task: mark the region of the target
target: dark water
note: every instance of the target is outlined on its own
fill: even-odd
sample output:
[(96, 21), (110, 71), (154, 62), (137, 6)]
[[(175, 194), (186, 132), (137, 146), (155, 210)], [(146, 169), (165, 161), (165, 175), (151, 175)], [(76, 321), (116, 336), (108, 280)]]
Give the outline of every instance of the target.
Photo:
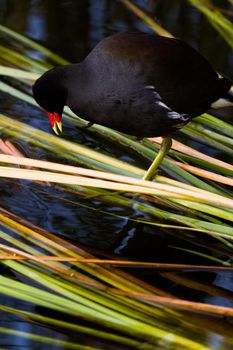
[[(154, 261), (184, 263), (203, 263), (207, 261), (192, 257), (186, 253), (177, 253), (171, 246), (187, 246), (187, 242), (180, 241), (178, 233), (172, 237), (162, 230), (137, 223), (133, 224), (127, 220), (127, 217), (137, 218), (142, 215), (132, 208), (128, 209), (107, 206), (100, 202), (75, 197), (76, 204), (72, 195), (64, 194), (55, 189), (43, 188), (39, 185), (25, 182), (16, 182), (1, 180), (1, 189), (0, 198), (2, 207), (18, 215), (43, 228), (95, 250), (110, 254), (120, 254), (127, 257), (149, 261)], [(125, 8), (120, 2), (105, 0), (98, 1), (38, 0), (0, 0), (0, 23), (36, 40), (73, 63), (83, 59), (96, 43), (109, 34), (124, 30), (142, 30), (150, 33), (150, 29)], [(143, 7), (152, 13), (164, 27), (196, 48), (207, 57), (215, 68), (223, 74), (233, 78), (233, 53), (225, 43), (211, 27), (202, 15), (184, 1), (162, 0), (160, 1), (136, 1)], [(42, 112), (23, 103), (17, 101), (4, 94), (0, 94), (0, 111), (15, 115), (20, 120), (47, 131), (49, 126), (47, 121)], [(66, 125), (64, 137), (74, 139), (78, 142), (93, 148), (102, 150), (107, 154), (114, 154), (121, 159), (126, 159), (122, 149), (116, 149), (110, 144), (92, 137), (88, 131), (75, 129), (70, 125)], [(137, 272), (139, 276), (153, 283), (155, 279), (177, 296), (185, 294), (189, 299), (204, 301), (206, 296), (204, 292), (194, 292), (188, 289), (183, 289), (174, 283), (150, 271)], [(41, 344), (31, 346), (30, 341), (11, 337), (0, 337), (0, 345), (7, 349), (42, 349)], [(7, 326), (14, 322), (12, 328), (41, 333), (41, 328), (6, 314), (1, 317), (0, 325)], [(199, 274), (197, 278), (211, 281), (232, 291), (232, 277), (231, 273), (221, 274)], [(47, 152), (27, 144), (17, 144), (27, 156), (43, 159), (52, 159), (56, 161), (59, 157), (49, 155)], [(72, 337), (44, 328), (42, 334), (65, 340), (74, 340)], [(215, 299), (208, 297), (206, 301), (222, 305), (232, 306), (232, 302), (222, 299)], [(15, 302), (2, 296), (2, 301), (7, 305), (14, 306)], [(217, 1), (219, 5), (230, 8), (228, 1)], [(221, 345), (215, 340), (215, 349), (221, 349)], [(139, 159), (128, 158), (129, 162), (140, 162)], [(122, 219), (107, 214), (114, 213), (122, 216)], [(38, 57), (35, 53), (31, 52), (26, 54)], [(102, 345), (106, 349), (112, 349), (108, 346)]]

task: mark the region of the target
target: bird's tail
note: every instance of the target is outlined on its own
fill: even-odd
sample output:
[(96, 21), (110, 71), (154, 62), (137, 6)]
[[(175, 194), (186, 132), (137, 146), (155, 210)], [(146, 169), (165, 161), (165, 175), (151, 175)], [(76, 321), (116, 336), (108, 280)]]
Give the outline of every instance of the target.
[(232, 102), (233, 104), (233, 90), (229, 90), (231, 91), (228, 91), (224, 97), (224, 98), (230, 102)]
[(211, 108), (217, 108), (232, 107), (233, 105), (233, 90), (231, 90), (233, 83), (230, 79), (225, 78), (221, 78), (220, 80), (219, 78), (219, 92), (218, 94), (220, 98), (215, 102), (211, 104)]

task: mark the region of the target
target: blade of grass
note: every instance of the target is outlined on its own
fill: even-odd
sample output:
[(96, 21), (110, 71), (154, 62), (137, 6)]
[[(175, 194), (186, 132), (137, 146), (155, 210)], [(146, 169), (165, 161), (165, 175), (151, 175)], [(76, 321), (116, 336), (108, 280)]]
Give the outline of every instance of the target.
[[(29, 301), (37, 300), (37, 304), (45, 305), (47, 306), (50, 301), (50, 307), (57, 306), (62, 312), (66, 312), (71, 315), (80, 316), (93, 321), (98, 322), (104, 326), (107, 326), (140, 339), (143, 339), (152, 344), (156, 344), (160, 339), (164, 339), (168, 333), (163, 330), (135, 320), (122, 315), (118, 316), (115, 312), (115, 317), (113, 318), (104, 313), (99, 314), (90, 309), (86, 308), (81, 304), (77, 304), (67, 298), (50, 293), (34, 287), (27, 286), (26, 291), (23, 283), (12, 280), (11, 287), (9, 287), (9, 283), (11, 280), (3, 276), (0, 280), (0, 290), (3, 294), (8, 293), (16, 298), (20, 298), (21, 292), (24, 299), (25, 297), (24, 293), (26, 292)], [(210, 349), (194, 341), (182, 337), (178, 335), (173, 335), (172, 339), (169, 340), (165, 343), (181, 346), (185, 349), (205, 350)]]
[(188, 165), (189, 164), (184, 164), (180, 162), (176, 162), (174, 163), (180, 165), (178, 166), (190, 172), (195, 175), (206, 178), (207, 179), (212, 180), (216, 182), (230, 186), (233, 186), (233, 180), (232, 178), (228, 178), (224, 176), (208, 171), (192, 166)]
[(49, 317), (43, 316), (30, 312), (23, 311), (18, 309), (4, 306), (1, 305), (0, 308), (2, 310), (10, 313), (15, 314), (42, 324), (48, 324), (53, 327), (57, 327), (64, 330), (69, 330), (73, 332), (77, 332), (83, 334), (93, 337), (105, 340), (109, 342), (110, 341), (123, 345), (125, 345), (134, 348), (141, 347), (146, 350), (153, 350), (155, 346), (146, 344), (131, 338), (124, 337), (113, 333), (97, 330), (92, 327), (87, 327)]
[[(199, 164), (202, 166), (203, 165), (210, 169), (215, 170), (229, 176), (233, 177), (233, 165), (212, 157), (202, 153), (198, 151), (175, 140), (173, 140), (172, 150), (173, 149), (181, 153), (173, 153), (178, 155), (179, 158)], [(161, 141), (160, 138), (153, 138), (149, 140), (151, 141), (160, 144)], [(171, 154), (173, 154), (172, 151)]]
[(40, 74), (27, 71), (21, 70), (23, 69), (18, 69), (9, 67), (1, 66), (0, 64), (0, 75), (2, 75), (15, 78), (22, 79), (26, 79), (34, 81), (35, 80), (39, 78)]
[(28, 125), (9, 118), (2, 115), (0, 115), (0, 120), (1, 128), (6, 128), (12, 136), (17, 136), (27, 138), (28, 141), (33, 143), (46, 149), (50, 149), (52, 145), (55, 152), (68, 158), (86, 164), (88, 158), (88, 164), (96, 167), (103, 170), (108, 168), (111, 172), (115, 168), (115, 172), (126, 173), (134, 175), (135, 171), (138, 172), (138, 168), (125, 162), (115, 159), (111, 157), (90, 149), (84, 146), (73, 143), (64, 139), (53, 136), (42, 131), (34, 128)]
[(41, 45), (37, 43), (33, 40), (29, 39), (29, 38), (22, 35), (7, 27), (0, 24), (0, 32), (1, 32), (7, 35), (16, 40), (16, 41), (28, 46), (29, 47), (34, 50), (41, 52), (46, 56), (55, 62), (62, 65), (63, 64), (68, 64), (69, 62), (63, 58), (55, 54)]
[(219, 133), (224, 134), (227, 136), (232, 137), (233, 133), (233, 125), (232, 125), (228, 123), (209, 114), (205, 113), (200, 116), (195, 118), (195, 122), (197, 122), (204, 125), (208, 125), (210, 127), (214, 129)]
[(203, 13), (211, 24), (219, 33), (229, 45), (233, 48), (233, 26), (231, 22), (224, 16), (221, 13), (213, 4), (210, 0), (188, 0), (191, 4), (197, 8), (201, 13)]
[[(4, 167), (0, 166), (0, 176), (27, 180), (32, 180), (48, 182), (54, 182), (64, 184), (83, 186), (113, 190), (125, 192), (129, 192), (149, 194), (163, 197), (174, 198), (181, 198), (189, 201), (198, 200), (198, 205), (202, 202), (221, 206), (233, 209), (233, 201), (227, 198), (212, 194), (209, 193), (208, 197), (204, 194), (195, 192), (187, 191), (183, 189), (173, 188), (171, 186), (153, 183), (147, 187), (143, 186), (143, 180), (141, 186), (137, 185), (132, 185), (110, 181), (80, 177), (80, 176), (67, 175), (51, 172), (23, 169)], [(212, 207), (212, 212), (216, 214), (218, 209)], [(229, 215), (226, 211), (224, 215)]]
[[(232, 146), (229, 147), (224, 144), (226, 137), (223, 141), (223, 135), (222, 138), (219, 134), (219, 136), (213, 135), (214, 133), (210, 131), (205, 130), (205, 128), (200, 127), (202, 126), (197, 127), (193, 124), (189, 123), (191, 124), (184, 129), (180, 131), (187, 135), (192, 137), (192, 138), (197, 140), (201, 143), (204, 143), (208, 145), (224, 152), (229, 155), (232, 155), (233, 149), (232, 151)], [(230, 142), (231, 141), (227, 142), (230, 143)]]
[(1, 58), (11, 63), (12, 64), (19, 66), (24, 69), (30, 69), (34, 71), (42, 73), (47, 69), (54, 67), (50, 64), (42, 63), (16, 52), (16, 51), (7, 48), (1, 45), (0, 46), (0, 52)]
[(145, 23), (153, 30), (160, 35), (168, 37), (173, 37), (172, 34), (171, 34), (166, 30), (147, 14), (138, 6), (131, 1), (129, 0), (121, 0), (121, 1), (124, 5), (141, 19), (142, 19), (144, 23)]
[(83, 350), (101, 350), (101, 348), (93, 347), (92, 346), (80, 345), (79, 344), (70, 342), (71, 341), (66, 341), (45, 336), (35, 334), (17, 330), (10, 329), (5, 327), (0, 327), (0, 333), (8, 334), (9, 335), (31, 340), (32, 341), (37, 342), (48, 345), (61, 347), (66, 349)]

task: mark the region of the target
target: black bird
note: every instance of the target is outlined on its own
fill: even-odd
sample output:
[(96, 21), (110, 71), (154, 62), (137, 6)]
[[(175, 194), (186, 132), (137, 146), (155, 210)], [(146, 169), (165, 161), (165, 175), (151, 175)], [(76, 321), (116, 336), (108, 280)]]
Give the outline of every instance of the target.
[(61, 119), (64, 106), (68, 105), (73, 112), (89, 122), (89, 126), (96, 123), (106, 126), (124, 133), (140, 137), (150, 137), (163, 136), (162, 146), (159, 153), (144, 177), (147, 181), (152, 178), (156, 169), (171, 146), (171, 134), (185, 125), (193, 118), (208, 110), (213, 102), (220, 98), (233, 99), (229, 93), (232, 83), (229, 79), (219, 77), (205, 58), (194, 49), (181, 40), (152, 35), (140, 32), (133, 33), (125, 32), (107, 37), (98, 44), (81, 63), (62, 66), (52, 69), (41, 76), (33, 86), (33, 94), (36, 101), (48, 114), (52, 128), (57, 135), (61, 130)]

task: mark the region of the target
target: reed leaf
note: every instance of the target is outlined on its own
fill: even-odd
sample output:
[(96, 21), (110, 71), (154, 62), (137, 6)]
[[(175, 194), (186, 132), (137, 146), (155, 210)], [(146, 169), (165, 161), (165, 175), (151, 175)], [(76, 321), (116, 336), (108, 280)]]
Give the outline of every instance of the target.
[[(98, 259), (80, 248), (46, 231), (36, 227), (22, 219), (0, 208), (1, 237), (0, 252), (2, 264), (17, 273), (18, 280), (4, 276), (0, 276), (0, 292), (14, 299), (25, 300), (36, 306), (44, 307), (61, 314), (61, 320), (0, 305), (0, 310), (69, 331), (92, 336), (105, 341), (113, 341), (120, 346), (150, 350), (157, 348), (200, 350), (211, 350), (204, 340), (206, 333), (194, 327), (193, 319), (171, 309), (174, 296), (169, 292), (150, 285), (110, 265), (100, 265)], [(200, 153), (176, 141), (170, 154), (176, 161), (167, 156), (161, 167), (175, 179), (158, 175), (154, 183), (141, 180), (145, 170), (88, 148), (51, 135), (1, 114), (0, 119), (0, 128), (3, 135), (22, 140), (55, 153), (64, 159), (65, 163), (70, 160), (81, 165), (85, 168), (4, 155), (0, 155), (0, 177), (7, 178), (40, 181), (41, 186), (49, 181), (50, 185), (56, 182), (58, 191), (71, 192), (75, 201), (76, 195), (98, 199), (107, 204), (131, 208), (149, 218), (143, 223), (165, 228), (180, 229), (179, 235), (196, 246), (192, 248), (173, 247), (177, 249), (183, 249), (191, 255), (197, 255), (231, 268), (230, 258), (232, 251), (233, 228), (231, 222), (233, 205), (231, 189), (233, 174), (233, 165)], [(46, 61), (39, 62), (9, 48), (0, 47), (3, 64), (7, 62), (16, 68), (0, 66), (0, 74), (9, 78), (10, 84), (0, 82), (0, 90), (16, 99), (37, 106), (32, 97), (13, 87), (15, 82), (22, 81), (27, 88), (41, 73), (57, 64), (64, 64), (68, 62), (29, 39), (1, 25), (0, 31), (17, 43), (43, 54)], [(220, 150), (226, 155), (232, 155), (232, 126), (212, 116), (204, 114), (182, 130), (193, 139), (197, 138)], [(132, 138), (99, 125), (94, 125), (87, 131), (121, 146), (126, 151), (132, 151), (143, 159), (153, 159), (159, 147), (159, 139), (139, 142)], [(210, 2), (205, 1), (197, 8), (204, 13), (228, 43), (232, 45), (232, 25), (209, 6)], [(18, 332), (1, 327), (0, 332), (21, 337), (26, 337), (39, 342), (72, 349), (99, 349), (70, 342), (63, 342), (22, 332)], [(172, 36), (143, 11), (129, 0), (121, 1), (154, 30), (161, 35)], [(215, 250), (196, 243), (194, 237), (186, 234), (194, 231), (197, 234), (215, 237), (218, 246)], [(70, 121), (79, 127), (85, 126), (86, 122), (66, 108), (64, 112), (64, 119)], [(166, 308), (159, 306), (158, 295), (168, 299), (160, 301)], [(85, 320), (85, 326), (79, 326), (79, 319)], [(192, 305), (194, 311), (200, 311), (201, 307)], [(10, 259), (10, 253), (22, 259)], [(26, 277), (29, 283), (19, 282)], [(185, 161), (198, 165), (198, 167), (191, 166)], [(31, 168), (15, 168), (20, 165)], [(69, 322), (70, 317), (78, 322)], [(232, 345), (232, 338), (226, 339)], [(47, 261), (43, 256), (51, 256)], [(215, 170), (223, 175), (214, 174)], [(197, 1), (189, 1), (196, 5)], [(215, 309), (210, 307), (212, 314)], [(221, 311), (215, 308), (216, 313)]]
[(20, 34), (9, 28), (0, 24), (0, 31), (8, 36), (32, 49), (42, 53), (47, 57), (49, 58), (58, 64), (65, 64), (69, 63), (68, 61), (55, 54), (51, 51), (47, 49), (43, 46), (28, 38), (21, 34)]
[(144, 23), (145, 23), (154, 31), (158, 34), (164, 36), (168, 37), (172, 37), (174, 36), (170, 33), (160, 25), (159, 24), (155, 22), (155, 20), (144, 11), (137, 5), (131, 1), (129, 0), (121, 0), (122, 3), (130, 10), (141, 19), (142, 19)]
[(5, 327), (0, 327), (0, 333), (2, 333), (7, 334), (12, 336), (16, 336), (20, 338), (29, 339), (32, 341), (53, 346), (56, 346), (68, 349), (79, 350), (100, 350), (100, 348), (89, 346), (80, 345), (76, 343), (73, 343), (68, 341), (64, 341), (60, 339), (56, 339), (44, 336), (26, 332), (17, 330), (10, 329)]
[(233, 48), (233, 24), (223, 15), (221, 13), (212, 3), (211, 0), (188, 0), (191, 4), (197, 8), (201, 13), (203, 13), (211, 24), (218, 32), (231, 47)]
[[(181, 347), (185, 349), (209, 349), (198, 343), (177, 335), (167, 342), (164, 338), (170, 330), (169, 325), (163, 322), (166, 320), (166, 315), (170, 315), (171, 322), (178, 323), (177, 314), (165, 309), (143, 305), (138, 301), (126, 301), (125, 297), (122, 299), (121, 295), (113, 294), (111, 309), (108, 305), (111, 299), (108, 295), (101, 293), (100, 289), (87, 284), (81, 280), (77, 281), (72, 271), (67, 276), (61, 271), (54, 270), (60, 275), (58, 280), (55, 274), (49, 274), (44, 270), (43, 265), (36, 256), (30, 256), (26, 253), (17, 251), (17, 254), (31, 258), (32, 262), (18, 262), (7, 259), (3, 263), (19, 274), (34, 280), (39, 284), (39, 288), (37, 287), (26, 285), (18, 281), (12, 281), (8, 278), (2, 276), (0, 279), (0, 289), (1, 293), (10, 295), (13, 297), (24, 300), (25, 298), (32, 303), (42, 306), (73, 316), (96, 322), (103, 327), (119, 331), (133, 339), (134, 343), (143, 340), (147, 342), (146, 349), (152, 349), (153, 344), (163, 341), (174, 349)], [(105, 270), (109, 270), (91, 264), (88, 269), (88, 275), (91, 271), (96, 280), (98, 269)], [(126, 279), (127, 276), (123, 277), (117, 276), (113, 269), (112, 273), (112, 283), (115, 284), (115, 279)], [(51, 262), (50, 266), (46, 265), (51, 271), (56, 267), (56, 262)], [(58, 240), (56, 244), (57, 248), (61, 244), (68, 245), (65, 241)], [(24, 229), (22, 223), (20, 226), (28, 236), (30, 231)], [(136, 308), (132, 314), (131, 305), (132, 302)], [(118, 303), (118, 308), (114, 306), (113, 301)], [(104, 338), (102, 332), (99, 337)], [(38, 241), (37, 246), (40, 247), (40, 242)], [(47, 232), (47, 240), (50, 238)], [(50, 243), (54, 245), (54, 239)], [(124, 341), (128, 340), (123, 336)], [(125, 288), (122, 283), (123, 291)], [(117, 341), (121, 342), (122, 338)], [(137, 290), (139, 286), (135, 286)], [(10, 312), (14, 312), (11, 308)], [(15, 313), (20, 313), (20, 310)], [(134, 283), (132, 279), (131, 284)], [(41, 232), (40, 235), (45, 233)]]
[[(173, 198), (182, 198), (188, 200), (213, 204), (217, 206), (224, 206), (233, 209), (233, 201), (218, 195), (198, 190), (192, 187), (192, 191), (182, 188), (174, 187), (170, 185), (165, 185), (142, 180), (136, 180), (122, 176), (114, 176), (114, 174), (104, 174), (94, 171), (93, 173), (89, 171), (86, 174), (92, 174), (92, 177), (96, 177), (98, 173), (102, 179), (104, 178), (109, 181), (97, 179), (93, 179), (76, 175), (77, 176), (67, 175), (57, 173), (26, 169), (25, 170), (21, 169), (4, 167), (0, 167), (0, 176), (5, 177), (50, 182), (54, 182), (72, 185), (84, 186), (97, 188), (108, 189), (121, 192), (131, 192), (148, 194)], [(6, 160), (10, 159), (11, 162), (19, 163), (16, 158), (15, 162), (12, 157), (0, 157), (0, 161), (5, 159)], [(84, 174), (86, 172), (74, 167), (72, 172)], [(35, 164), (32, 159), (32, 163), (25, 162), (30, 165)], [(52, 168), (52, 164), (50, 164), (50, 168)], [(214, 212), (215, 209), (211, 208)], [(37, 164), (41, 164), (38, 161)], [(58, 167), (58, 163), (57, 165), (54, 167)]]

